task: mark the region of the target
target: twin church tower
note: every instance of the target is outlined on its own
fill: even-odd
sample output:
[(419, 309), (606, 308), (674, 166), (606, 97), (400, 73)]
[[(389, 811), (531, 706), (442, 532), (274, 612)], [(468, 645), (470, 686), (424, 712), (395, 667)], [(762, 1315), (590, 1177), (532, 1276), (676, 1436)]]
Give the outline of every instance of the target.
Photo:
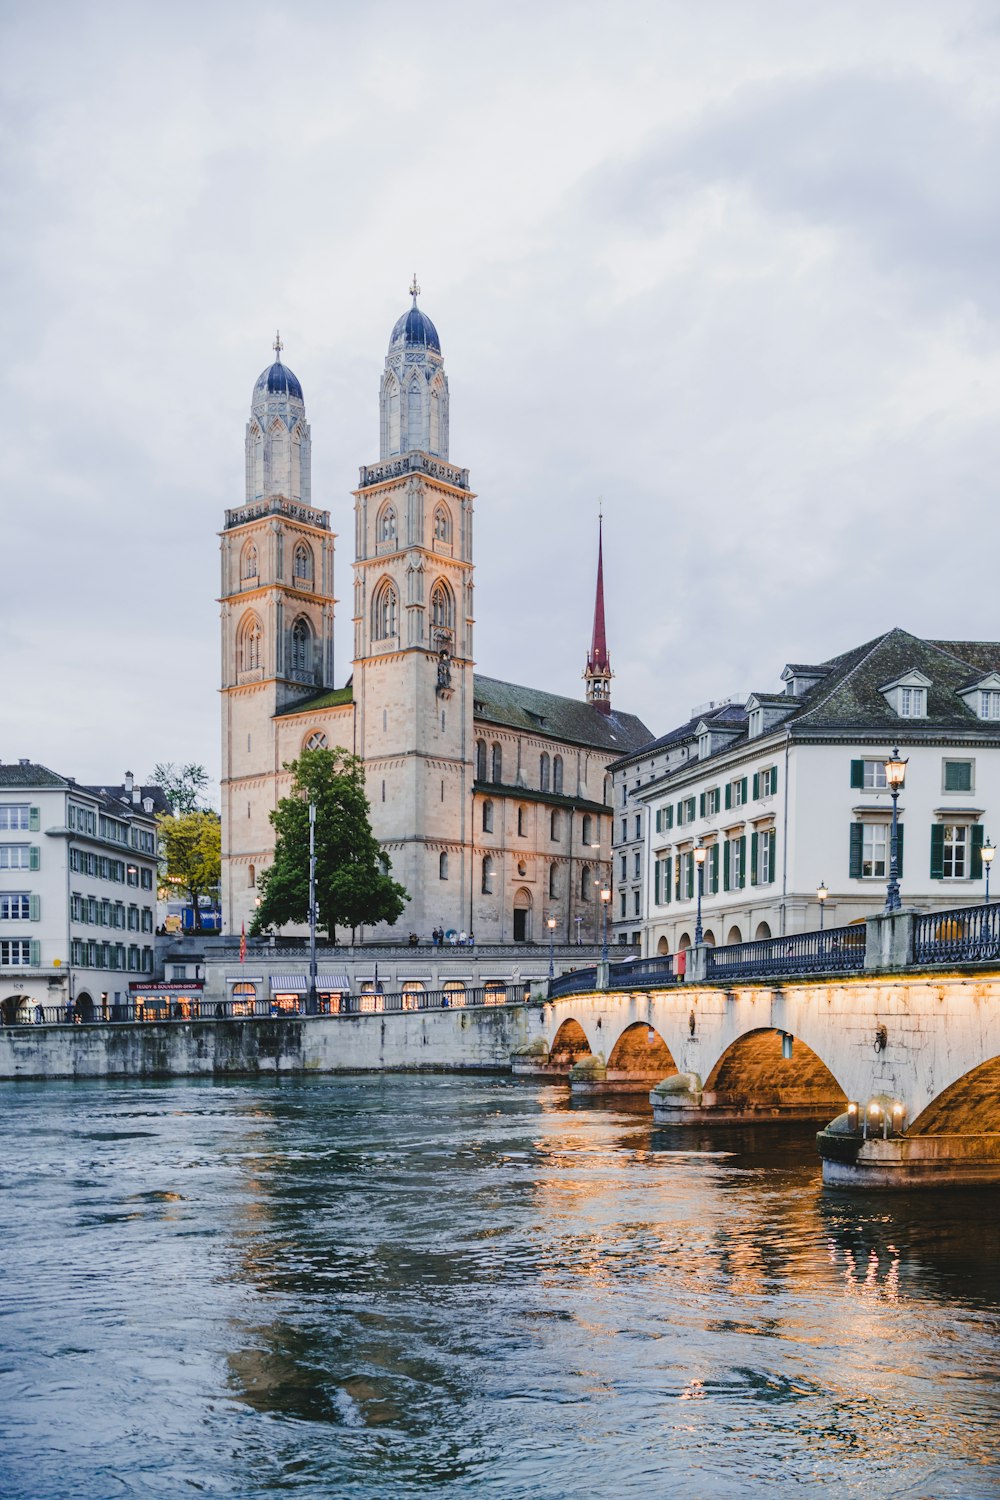
[(414, 280), (411, 306), (393, 327), (380, 387), (380, 461), (362, 469), (355, 497), (352, 677), (339, 689), (334, 681), (334, 541), (329, 512), (312, 506), (310, 433), (301, 384), (281, 360), (281, 338), (275, 340), (276, 360), (255, 383), (246, 431), (246, 501), (227, 512), (222, 537), (222, 693), (223, 919), (230, 933), (253, 921), (257, 877), (274, 856), (269, 814), (291, 785), (285, 766), (307, 748), (341, 746), (363, 758), (374, 831), (411, 900), (395, 929), (379, 928), (365, 936), (428, 936), (433, 928), (474, 931), (478, 941), (542, 941), (553, 917), (557, 941), (597, 938), (597, 889), (610, 873), (611, 812), (605, 801), (605, 766), (652, 738), (638, 719), (612, 711), (600, 555), (593, 641), (585, 670), (586, 700), (569, 699), (473, 673), (473, 502), (468, 473), (449, 462), (449, 392), (437, 330), (418, 303)]

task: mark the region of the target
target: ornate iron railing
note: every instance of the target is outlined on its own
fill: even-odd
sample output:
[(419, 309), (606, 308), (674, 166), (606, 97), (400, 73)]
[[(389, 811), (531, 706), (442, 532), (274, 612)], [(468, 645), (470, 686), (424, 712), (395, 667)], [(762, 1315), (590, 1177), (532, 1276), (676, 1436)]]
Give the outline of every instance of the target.
[(860, 970), (864, 967), (866, 940), (865, 925), (851, 925), (708, 949), (706, 957), (706, 975), (708, 979), (763, 977), (773, 975)]
[(596, 966), (590, 966), (557, 976), (548, 982), (548, 997), (553, 998), (566, 994), (584, 993), (596, 987), (597, 971)]
[(923, 914), (915, 918), (913, 959), (916, 964), (927, 963), (994, 961), (1000, 958), (1000, 906), (991, 904)]
[(627, 990), (658, 986), (673, 983), (675, 978), (673, 956), (660, 956), (651, 958), (628, 960), (621, 963), (615, 963), (610, 966), (608, 986), (609, 990)]

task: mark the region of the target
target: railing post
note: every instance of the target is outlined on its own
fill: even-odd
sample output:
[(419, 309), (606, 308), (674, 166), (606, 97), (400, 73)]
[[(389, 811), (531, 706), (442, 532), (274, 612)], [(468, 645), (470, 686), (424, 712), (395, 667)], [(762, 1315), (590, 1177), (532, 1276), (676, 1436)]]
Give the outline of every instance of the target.
[(595, 989), (601, 991), (607, 990), (609, 985), (610, 971), (610, 961), (603, 959), (596, 966)]
[(685, 976), (686, 982), (704, 983), (707, 977), (709, 944), (700, 943), (691, 946), (687, 951), (687, 956)]
[(902, 969), (913, 965), (915, 932), (917, 912), (910, 907), (888, 912), (882, 912), (866, 919), (865, 971), (877, 971)]

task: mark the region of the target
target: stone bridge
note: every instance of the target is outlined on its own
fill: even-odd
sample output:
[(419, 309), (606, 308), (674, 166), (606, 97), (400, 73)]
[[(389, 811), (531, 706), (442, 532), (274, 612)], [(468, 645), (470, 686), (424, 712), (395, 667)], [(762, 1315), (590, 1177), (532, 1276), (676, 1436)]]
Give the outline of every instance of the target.
[(813, 1118), (827, 1127), (818, 1138), (826, 1183), (885, 1187), (1000, 1180), (1000, 977), (965, 974), (824, 979), (717, 986), (688, 985), (624, 993), (599, 991), (550, 999), (539, 1010), (533, 1040), (514, 1060), (514, 1072), (568, 1078), (571, 1089), (649, 1091), (655, 1119), (667, 1125)]

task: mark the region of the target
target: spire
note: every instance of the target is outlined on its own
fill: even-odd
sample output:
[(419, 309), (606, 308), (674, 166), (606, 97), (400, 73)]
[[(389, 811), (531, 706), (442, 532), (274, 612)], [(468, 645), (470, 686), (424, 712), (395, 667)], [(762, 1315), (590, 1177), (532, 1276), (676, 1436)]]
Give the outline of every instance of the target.
[(413, 299), (413, 306), (416, 307), (417, 303), (417, 298), (420, 294), (421, 289), (417, 282), (416, 273), (414, 272), (411, 284), (409, 289), (409, 293)]
[(606, 636), (603, 576), (603, 512), (599, 511), (599, 540), (597, 577), (592, 642), (584, 675), (587, 699), (600, 713), (611, 714), (610, 685), (613, 674), (610, 666)]
[(276, 361), (280, 363), (281, 352), (284, 346), (280, 337), (280, 331), (276, 331), (276, 334), (273, 346), (276, 356)]

